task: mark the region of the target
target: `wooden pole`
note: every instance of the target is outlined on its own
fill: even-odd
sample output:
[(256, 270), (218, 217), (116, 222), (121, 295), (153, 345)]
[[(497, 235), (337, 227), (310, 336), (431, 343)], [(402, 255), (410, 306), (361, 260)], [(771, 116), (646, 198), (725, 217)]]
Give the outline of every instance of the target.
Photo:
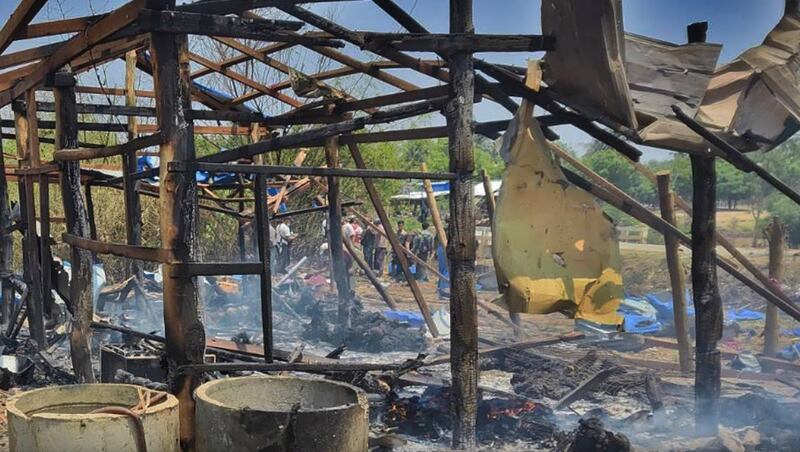
[[(140, 181), (134, 179), (130, 176), (137, 171), (136, 151), (132, 150), (122, 154), (123, 184), (123, 195), (125, 210), (126, 232), (127, 244), (136, 246), (141, 245), (141, 208), (138, 193), (138, 188)], [(137, 57), (135, 49), (126, 53), (125, 57), (126, 65), (125, 79), (126, 89), (126, 106), (134, 108), (137, 104), (135, 86), (135, 76)], [(130, 260), (129, 275), (135, 276), (139, 285), (143, 279), (143, 271), (141, 263), (135, 260)], [(136, 140), (138, 124), (136, 116), (128, 116), (128, 142)], [(138, 306), (143, 306), (146, 302), (140, 295), (140, 290), (135, 290)]]
[[(688, 328), (688, 316), (686, 310), (685, 287), (684, 275), (679, 255), (679, 242), (673, 235), (665, 233), (664, 237), (667, 262), (671, 285), (673, 302), (675, 335), (677, 339), (679, 354), (679, 361), (681, 372), (687, 374), (691, 372), (692, 353)], [(657, 174), (657, 181), (661, 214), (662, 218), (671, 224), (676, 225), (674, 206), (674, 196), (670, 189), (670, 172), (665, 172)]]
[[(424, 189), (426, 193), (427, 202), (439, 241), (446, 250), (447, 247), (447, 238), (436, 199), (433, 190), (432, 185), (429, 179), (424, 179), (423, 182)], [(428, 172), (427, 164), (424, 161), (421, 165), (421, 172)]]
[[(451, 76), (449, 101), (446, 108), (450, 169), (457, 177), (451, 182), (450, 199), (450, 242), (448, 248), (450, 271), (451, 358), (453, 431), (452, 445), (454, 449), (475, 449), (477, 445), (476, 434), (478, 369), (477, 298), (475, 290), (475, 267), (476, 249), (472, 175), (474, 171), (473, 129), (474, 71), (472, 55), (468, 52), (458, 52), (450, 55), (447, 61)], [(472, 0), (450, 0), (450, 33), (474, 33)]]
[[(163, 142), (160, 147), (160, 166), (159, 205), (162, 248), (173, 253), (175, 261), (163, 264), (164, 275), (172, 275), (176, 264), (195, 261), (196, 251), (197, 201), (195, 172), (168, 172), (168, 163), (175, 161), (191, 161), (195, 159), (194, 135), (192, 121), (186, 116), (191, 107), (189, 63), (187, 45), (187, 36), (168, 33), (151, 33), (151, 54), (155, 90), (158, 94), (156, 102), (158, 124), (163, 136)], [(200, 364), (204, 363), (205, 333), (199, 316), (197, 293), (193, 278), (186, 276), (164, 278), (163, 285), (164, 314), (167, 360), (169, 367), (170, 389), (179, 399), (180, 435), (181, 447), (185, 450), (194, 450), (194, 418), (195, 406), (192, 394), (199, 382), (194, 376), (176, 374), (177, 367), (189, 364)]]
[(490, 222), (493, 221), (495, 208), (496, 208), (496, 202), (494, 194), (492, 188), (491, 180), (488, 174), (485, 169), (482, 169), (481, 172), (482, 179), (486, 198), (487, 214), (490, 220)]
[[(430, 331), (433, 337), (437, 337), (439, 333), (431, 315), (429, 308), (426, 302), (414, 276), (410, 270), (407, 256), (403, 246), (401, 245), (388, 216), (372, 179), (364, 178), (362, 180), (372, 203), (384, 229), (387, 238), (393, 251), (397, 257), (402, 271)], [(366, 169), (366, 165), (364, 160), (356, 143), (348, 141), (348, 147), (356, 167), (360, 169)]]
[[(74, 371), (79, 383), (95, 383), (91, 358), (91, 324), (93, 317), (92, 282), (92, 252), (71, 245), (71, 257), (72, 273), (69, 292), (73, 308), (73, 326), (70, 336), (70, 350)], [(66, 161), (59, 163), (61, 194), (65, 215), (67, 232), (78, 237), (89, 238), (88, 215), (81, 192), (80, 161)], [(74, 86), (54, 87), (53, 91), (56, 105), (56, 149), (73, 149), (78, 147), (78, 132), (77, 125), (78, 119)], [(62, 70), (61, 74), (72, 75), (68, 70)]]
[(97, 240), (98, 236), (97, 231), (96, 219), (94, 206), (93, 197), (92, 183), (90, 181), (85, 184), (84, 188), (86, 201), (86, 205), (88, 216), (90, 232), (90, 238), (93, 240)]
[[(783, 276), (783, 265), (784, 249), (786, 233), (786, 227), (777, 217), (773, 217), (772, 222), (765, 228), (764, 232), (767, 238), (769, 245), (769, 277), (773, 285), (780, 286)], [(764, 330), (764, 355), (770, 357), (775, 357), (777, 352), (779, 331), (778, 314), (778, 310), (775, 305), (768, 303), (766, 307), (766, 318)]]
[(715, 233), (716, 229), (716, 171), (714, 158), (691, 155), (693, 189), (693, 216), (691, 229), (692, 249), (692, 282), (695, 313), (696, 351), (695, 396), (696, 410), (696, 432), (702, 436), (716, 436), (718, 432), (721, 373), (720, 352), (717, 347), (722, 334), (723, 310), (717, 282)]
[(272, 278), (270, 265), (271, 255), (271, 245), (269, 237), (269, 212), (267, 208), (266, 176), (260, 174), (255, 177), (255, 230), (257, 241), (259, 259), (261, 263), (260, 284), (260, 293), (264, 355), (265, 361), (269, 363), (273, 361), (273, 350), (274, 346), (273, 339), (272, 308)]
[[(13, 257), (13, 240), (9, 229), (12, 225), (9, 199), (8, 194), (8, 183), (6, 173), (5, 158), (5, 154), (0, 151), (0, 171), (3, 175), (0, 178), (0, 271), (6, 273), (12, 271)], [(0, 288), (2, 288), (2, 304), (0, 307), (0, 322), (5, 326), (9, 321), (11, 313), (11, 308), (14, 295), (13, 286), (8, 278), (3, 278), (0, 282)], [(0, 138), (0, 150), (2, 150), (2, 138)]]
[[(23, 217), (26, 223), (23, 242), (23, 266), (24, 278), (30, 289), (27, 301), (28, 310), (27, 314), (31, 336), (37, 343), (39, 347), (45, 347), (45, 336), (42, 307), (43, 296), (41, 290), (41, 273), (39, 247), (40, 245), (36, 230), (36, 207), (34, 192), (33, 176), (23, 175), (20, 179), (20, 200)], [(35, 96), (29, 95), (24, 107), (17, 103), (15, 105), (15, 126), (17, 138), (17, 150), (20, 167), (29, 168), (38, 166), (39, 161), (38, 144), (38, 131), (36, 126), (35, 103)], [(33, 111), (28, 107), (33, 96)]]
[[(327, 176), (327, 182), (329, 247), (332, 275), (336, 285), (338, 297), (338, 325), (343, 328), (350, 329), (350, 287), (347, 269), (344, 260), (341, 205), (339, 177)], [(339, 164), (339, 147), (338, 136), (327, 138), (325, 147), (326, 163), (329, 168), (337, 168)]]

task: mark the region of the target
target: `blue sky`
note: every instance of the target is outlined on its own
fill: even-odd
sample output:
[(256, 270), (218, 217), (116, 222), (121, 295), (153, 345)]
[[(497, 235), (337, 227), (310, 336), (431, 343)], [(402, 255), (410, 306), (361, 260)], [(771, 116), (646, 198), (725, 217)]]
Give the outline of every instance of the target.
[[(685, 25), (700, 20), (709, 20), (709, 42), (722, 43), (723, 47), (720, 63), (725, 63), (746, 49), (759, 43), (782, 15), (784, 0), (702, 0), (698, 1), (680, 0), (623, 0), (624, 21), (626, 31), (678, 43), (685, 42)], [(474, 15), (476, 31), (482, 33), (529, 34), (540, 32), (540, 0), (474, 0)], [(400, 27), (369, 0), (359, 0), (344, 3), (315, 5), (310, 8), (326, 15), (330, 14), (350, 29), (376, 31), (402, 31)], [(50, 0), (34, 21), (51, 20), (107, 11), (122, 4), (122, 0)], [(410, 12), (425, 26), (435, 32), (446, 32), (448, 25), (448, 0), (397, 0), (398, 4)], [(486, 100), (476, 107), (476, 120), (500, 119), (508, 117), (507, 112)], [(560, 127), (558, 131), (566, 142), (577, 150), (590, 139), (571, 127)], [(537, 54), (514, 54), (487, 54), (481, 55), (492, 61), (521, 64)], [(420, 85), (431, 85), (431, 80), (410, 71), (398, 71), (401, 75)], [(0, 17), (8, 17), (19, 2), (12, 0), (0, 1)], [(16, 50), (40, 43), (44, 40), (30, 40), (21, 45), (16, 44), (9, 50)], [(660, 151), (646, 150), (645, 158), (658, 158), (667, 155)], [(357, 54), (357, 49), (348, 49), (348, 53)]]

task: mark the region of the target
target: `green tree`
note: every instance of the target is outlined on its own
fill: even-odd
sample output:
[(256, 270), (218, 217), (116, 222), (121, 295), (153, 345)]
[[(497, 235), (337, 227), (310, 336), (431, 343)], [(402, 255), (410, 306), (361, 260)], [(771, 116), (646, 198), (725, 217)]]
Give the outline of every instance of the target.
[(655, 188), (645, 177), (633, 169), (630, 163), (625, 161), (626, 158), (613, 150), (606, 148), (605, 149), (585, 154), (581, 160), (587, 166), (604, 178), (639, 201), (648, 204), (652, 204), (656, 203), (657, 196)]

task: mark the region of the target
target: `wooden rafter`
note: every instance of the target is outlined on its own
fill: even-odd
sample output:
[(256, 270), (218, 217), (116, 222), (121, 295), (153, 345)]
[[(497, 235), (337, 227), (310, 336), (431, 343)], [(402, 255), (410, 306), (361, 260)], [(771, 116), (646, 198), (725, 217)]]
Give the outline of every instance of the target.
[(89, 26), (106, 16), (106, 14), (87, 16), (60, 20), (35, 23), (22, 28), (14, 39), (28, 39), (83, 31)]
[(219, 64), (199, 55), (189, 52), (189, 59), (233, 80), (243, 84), (259, 91), (282, 102), (295, 108), (301, 107), (303, 103), (296, 99), (274, 90), (267, 86), (253, 80), (229, 68), (222, 68)]
[(20, 31), (28, 25), (45, 4), (48, 0), (22, 0), (3, 27), (0, 31), (0, 54), (5, 51), (17, 36)]
[(68, 63), (73, 59), (112, 34), (135, 21), (145, 2), (144, 0), (132, 0), (93, 25), (87, 28), (85, 32), (77, 35), (69, 40), (53, 54), (48, 58), (38, 63), (31, 73), (26, 76), (9, 89), (0, 92), (0, 106), (6, 105), (29, 89), (41, 83), (47, 75)]

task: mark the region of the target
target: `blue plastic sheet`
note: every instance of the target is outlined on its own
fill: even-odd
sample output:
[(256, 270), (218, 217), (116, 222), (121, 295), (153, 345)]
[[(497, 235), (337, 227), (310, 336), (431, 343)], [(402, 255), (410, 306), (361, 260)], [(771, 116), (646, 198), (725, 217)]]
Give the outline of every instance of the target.
[(409, 324), (412, 327), (422, 327), (425, 323), (423, 316), (419, 313), (409, 311), (391, 310), (385, 310), (383, 313), (384, 317), (390, 320), (396, 321)]
[[(659, 293), (655, 293), (645, 294), (644, 297), (657, 311), (657, 317), (659, 321), (665, 324), (670, 324), (674, 323), (674, 314), (673, 301), (671, 292), (661, 292)], [(687, 315), (692, 318), (695, 314), (695, 310), (691, 303), (687, 303)], [(690, 293), (687, 289), (686, 294), (686, 300), (691, 300), (692, 298)]]
[(760, 320), (764, 318), (764, 314), (762, 313), (747, 309), (742, 309), (738, 310), (730, 309), (725, 312), (725, 319), (727, 322), (731, 322), (753, 320)]
[(448, 279), (439, 278), (437, 282), (437, 288), (439, 295), (444, 297), (449, 296), (450, 285), (449, 284), (449, 271), (446, 256), (446, 252), (440, 243), (437, 248), (437, 255), (438, 271), (444, 276), (448, 278)]

